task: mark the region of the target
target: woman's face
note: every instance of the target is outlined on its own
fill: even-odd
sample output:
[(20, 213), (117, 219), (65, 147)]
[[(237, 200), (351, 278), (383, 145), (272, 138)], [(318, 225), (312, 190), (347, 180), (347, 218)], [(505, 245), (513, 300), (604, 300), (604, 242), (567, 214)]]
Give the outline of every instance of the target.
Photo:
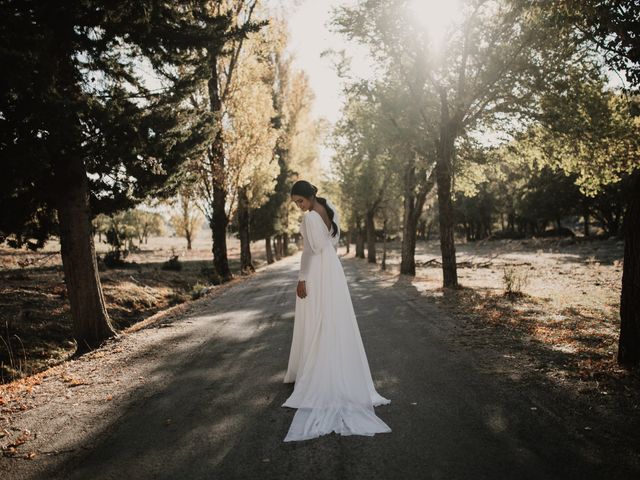
[(312, 206), (312, 200), (299, 195), (293, 194), (291, 197), (293, 202), (303, 211), (309, 211)]

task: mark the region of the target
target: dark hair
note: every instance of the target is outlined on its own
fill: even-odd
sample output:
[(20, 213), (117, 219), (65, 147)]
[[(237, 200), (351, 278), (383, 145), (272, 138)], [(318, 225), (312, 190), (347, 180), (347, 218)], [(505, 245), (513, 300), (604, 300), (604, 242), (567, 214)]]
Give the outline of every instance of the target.
[(331, 221), (332, 227), (332, 236), (336, 235), (338, 231), (338, 227), (334, 220), (334, 211), (329, 207), (325, 198), (317, 196), (318, 188), (307, 181), (303, 180), (299, 180), (294, 183), (291, 190), (291, 195), (298, 195), (310, 199), (315, 198), (320, 204), (324, 206)]

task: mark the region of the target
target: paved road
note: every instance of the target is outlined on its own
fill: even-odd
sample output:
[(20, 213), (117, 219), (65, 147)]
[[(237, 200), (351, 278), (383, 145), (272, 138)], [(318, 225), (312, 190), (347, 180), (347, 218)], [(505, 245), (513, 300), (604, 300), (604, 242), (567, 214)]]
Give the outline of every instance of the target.
[[(303, 442), (283, 443), (295, 410), (280, 407), (294, 386), (283, 383), (293, 326), (294, 290), (297, 265), (295, 257), (277, 264), (232, 288), (195, 317), (178, 320), (187, 324), (184, 330), (185, 347), (157, 367), (157, 385), (150, 386), (153, 393), (134, 403), (104, 431), (92, 432), (94, 448), (70, 459), (59, 471), (46, 473), (46, 478), (97, 479), (333, 479), (560, 479), (625, 478), (623, 470), (618, 472), (589, 444), (565, 431), (553, 416), (532, 408), (526, 385), (514, 390), (512, 380), (478, 369), (473, 352), (450, 342), (451, 322), (438, 308), (419, 298), (412, 286), (369, 277), (350, 260), (343, 262), (377, 391), (393, 402), (375, 410), (392, 428), (392, 433), (366, 437), (341, 437), (334, 434)], [(138, 334), (153, 335), (155, 330), (145, 330)]]

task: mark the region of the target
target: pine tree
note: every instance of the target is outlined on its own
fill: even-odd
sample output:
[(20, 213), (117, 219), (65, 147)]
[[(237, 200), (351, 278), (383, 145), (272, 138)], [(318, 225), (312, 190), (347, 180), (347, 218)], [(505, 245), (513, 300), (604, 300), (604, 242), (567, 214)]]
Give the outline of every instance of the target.
[(168, 194), (165, 184), (183, 160), (199, 151), (210, 134), (207, 112), (197, 112), (185, 101), (201, 71), (203, 47), (221, 51), (229, 35), (229, 17), (211, 15), (203, 7), (210, 2), (179, 3), (148, 0), (128, 4), (86, 0), (47, 2), (2, 0), (0, 26), (0, 61), (4, 67), (0, 85), (0, 159), (5, 171), (0, 181), (0, 238), (13, 246), (41, 247), (50, 235), (58, 234), (78, 351), (86, 350), (115, 334), (105, 307), (97, 267), (90, 219), (98, 213), (126, 209), (150, 195), (160, 196)]

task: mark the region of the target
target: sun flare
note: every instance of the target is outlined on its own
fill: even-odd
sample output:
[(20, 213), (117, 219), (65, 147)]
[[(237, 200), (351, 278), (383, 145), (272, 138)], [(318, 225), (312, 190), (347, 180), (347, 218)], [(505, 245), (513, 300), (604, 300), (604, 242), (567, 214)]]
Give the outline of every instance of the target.
[(410, 13), (414, 16), (414, 20), (425, 30), (434, 48), (439, 49), (442, 45), (448, 32), (450, 31), (452, 26), (460, 20), (462, 16), (462, 4), (461, 0), (410, 0), (408, 5)]

